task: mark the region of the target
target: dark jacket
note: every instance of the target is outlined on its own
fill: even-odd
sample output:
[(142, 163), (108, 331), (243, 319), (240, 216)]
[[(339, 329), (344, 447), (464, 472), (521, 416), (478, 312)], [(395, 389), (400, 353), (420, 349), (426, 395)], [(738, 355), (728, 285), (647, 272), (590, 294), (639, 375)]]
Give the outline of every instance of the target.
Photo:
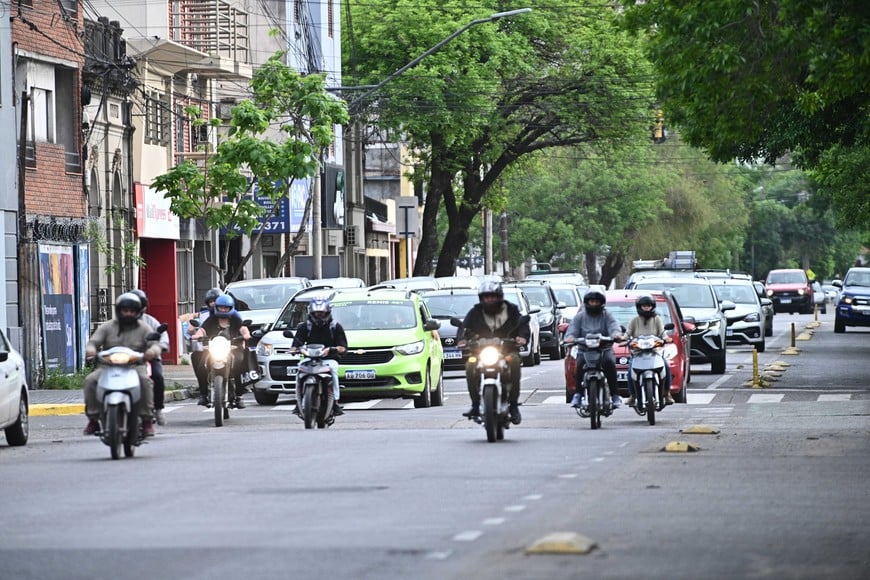
[[(293, 340), (293, 347), (297, 348), (307, 343), (320, 344), (330, 347), (342, 347), (347, 348), (348, 344), (344, 329), (339, 323), (333, 320), (329, 325), (320, 326), (314, 325), (309, 321), (302, 322), (297, 327)], [(338, 360), (341, 356), (335, 350), (331, 350), (327, 358)]]
[[(213, 314), (212, 314), (203, 322), (201, 328), (204, 330), (207, 337), (212, 338), (218, 335), (222, 329), (219, 324), (219, 318)], [(231, 339), (241, 336), (240, 330), (244, 323), (239, 315), (229, 317), (230, 322), (229, 329)]]
[(492, 331), (485, 321), (483, 309), (481, 304), (477, 304), (468, 312), (458, 333), (459, 338), (489, 338), (493, 337), (504, 338), (512, 338), (521, 337), (529, 341), (531, 333), (528, 322), (518, 324), (521, 317), (519, 308), (514, 304), (505, 300), (504, 305), (508, 312), (507, 319), (504, 325)]

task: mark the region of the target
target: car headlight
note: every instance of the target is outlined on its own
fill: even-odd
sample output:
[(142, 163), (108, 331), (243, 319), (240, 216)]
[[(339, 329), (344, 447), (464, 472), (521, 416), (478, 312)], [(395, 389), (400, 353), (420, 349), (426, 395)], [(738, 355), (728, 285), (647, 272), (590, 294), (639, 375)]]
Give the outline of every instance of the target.
[(698, 332), (702, 332), (706, 331), (709, 327), (711, 323), (704, 321), (700, 321), (695, 323), (696, 331)]
[(257, 344), (256, 351), (257, 355), (260, 356), (268, 357), (272, 355), (274, 351), (274, 345), (270, 343), (265, 343), (261, 341)]
[(772, 297), (774, 294), (773, 290), (768, 289), (767, 291), (766, 289), (766, 293), (768, 297)]
[(746, 322), (759, 322), (760, 320), (760, 315), (757, 313), (751, 313), (747, 315), (742, 319)]
[(844, 296), (841, 298), (841, 302), (845, 304), (851, 305), (854, 301), (853, 297), (849, 296)]
[(806, 290), (804, 289), (799, 289), (798, 288), (797, 293), (799, 296), (803, 296), (806, 292)]
[(481, 363), (486, 366), (491, 366), (495, 365), (498, 361), (500, 356), (499, 350), (495, 347), (489, 346), (481, 350), (479, 356)]
[(418, 354), (423, 351), (424, 347), (424, 341), (418, 341), (413, 343), (402, 345), (395, 347), (396, 351), (404, 355), (411, 355)]

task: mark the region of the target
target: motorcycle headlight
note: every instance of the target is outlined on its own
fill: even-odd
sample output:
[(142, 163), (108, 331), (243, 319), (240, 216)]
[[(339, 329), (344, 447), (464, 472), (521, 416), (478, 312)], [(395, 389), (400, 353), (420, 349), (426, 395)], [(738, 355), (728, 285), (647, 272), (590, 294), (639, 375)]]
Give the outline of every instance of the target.
[(270, 343), (265, 343), (261, 341), (257, 344), (256, 351), (257, 355), (267, 357), (272, 355), (274, 351), (274, 345)]
[(657, 340), (656, 338), (648, 337), (642, 337), (644, 338), (639, 338), (632, 342), (632, 348), (637, 349), (641, 349), (645, 350), (654, 348), (656, 346)]
[(676, 345), (672, 343), (667, 343), (664, 347), (662, 351), (662, 355), (663, 355), (665, 359), (669, 361), (675, 358), (678, 354), (678, 349)]
[(584, 338), (584, 343), (587, 348), (594, 349), (598, 348), (600, 344), (600, 339), (598, 338)]
[(114, 365), (126, 365), (131, 363), (133, 358), (130, 354), (122, 352), (117, 352), (103, 358), (105, 361), (110, 363)]
[(757, 313), (751, 313), (746, 316), (742, 319), (746, 322), (756, 322), (760, 321), (760, 315)]
[(479, 356), (482, 363), (486, 366), (490, 366), (494, 365), (498, 362), (500, 355), (499, 351), (496, 347), (489, 346), (481, 350)]
[(231, 344), (229, 340), (219, 335), (218, 337), (212, 338), (209, 342), (209, 347), (210, 355), (214, 360), (221, 361), (225, 361), (227, 358), (231, 349)]
[(413, 343), (402, 345), (395, 347), (395, 350), (404, 355), (411, 355), (418, 354), (423, 351), (424, 347), (424, 341), (418, 341)]

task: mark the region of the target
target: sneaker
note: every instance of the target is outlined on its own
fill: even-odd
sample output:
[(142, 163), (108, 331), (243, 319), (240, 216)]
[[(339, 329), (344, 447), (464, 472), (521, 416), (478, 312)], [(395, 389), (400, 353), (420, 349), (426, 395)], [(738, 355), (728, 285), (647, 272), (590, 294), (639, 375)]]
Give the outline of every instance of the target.
[(333, 416), (340, 416), (344, 414), (344, 412), (342, 406), (336, 402), (333, 403), (332, 412)]
[(199, 397), (197, 404), (201, 406), (209, 407), (210, 405), (209, 399), (207, 396), (203, 395)]
[(636, 399), (634, 395), (631, 395), (628, 400), (627, 405), (630, 407), (634, 407), (636, 403)]
[(297, 404), (293, 410), (292, 413), (296, 416), (301, 418), (302, 417), (300, 408), (298, 404)]
[(142, 431), (146, 437), (151, 437), (155, 435), (155, 430), (152, 421), (147, 419), (142, 421)]
[(240, 396), (239, 396), (235, 398), (234, 404), (237, 409), (242, 409), (246, 408), (246, 404), (244, 402), (242, 397)]
[(611, 400), (613, 409), (619, 408), (622, 406), (623, 402), (620, 396), (617, 395), (613, 396)]
[(514, 425), (519, 425), (522, 419), (518, 404), (511, 404), (509, 407), (510, 422)]
[(462, 416), (470, 418), (475, 417), (479, 417), (480, 413), (479, 408), (479, 404), (473, 404), (470, 409), (466, 412), (462, 414)]
[(155, 409), (154, 413), (157, 424), (163, 427), (166, 423), (165, 415), (164, 414), (163, 409)]
[(99, 430), (99, 422), (95, 419), (90, 419), (86, 427), (83, 431), (83, 435), (95, 435)]
[(579, 393), (575, 393), (571, 402), (572, 407), (577, 408), (585, 407), (586, 405), (584, 398), (581, 393), (577, 392)]
[(674, 404), (675, 402), (674, 398), (673, 398), (671, 393), (669, 389), (665, 394), (665, 403), (668, 405)]

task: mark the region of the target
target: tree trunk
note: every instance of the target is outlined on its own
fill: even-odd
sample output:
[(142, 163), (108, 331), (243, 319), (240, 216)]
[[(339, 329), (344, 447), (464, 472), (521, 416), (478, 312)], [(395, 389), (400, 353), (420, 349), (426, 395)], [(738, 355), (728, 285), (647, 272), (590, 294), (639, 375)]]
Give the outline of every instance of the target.
[(590, 284), (598, 284), (597, 259), (597, 253), (593, 251), (587, 251), (585, 254), (585, 265), (587, 281)]
[(625, 255), (621, 252), (617, 251), (613, 251), (608, 254), (604, 263), (602, 266), (602, 275), (599, 283), (603, 284), (608, 288), (612, 282), (623, 268), (625, 261)]
[(458, 208), (458, 219), (451, 221), (439, 254), (435, 276), (451, 276), (455, 274), (456, 265), (457, 259), (468, 240), (468, 230), (471, 222), (480, 211), (463, 205)]
[(452, 180), (450, 174), (439, 167), (433, 166), (430, 173), (429, 185), (424, 205), (422, 229), (422, 234), (413, 270), (413, 276), (425, 276), (430, 274), (432, 262), (438, 250), (439, 242), (437, 232), (437, 218), (444, 192), (450, 190)]

